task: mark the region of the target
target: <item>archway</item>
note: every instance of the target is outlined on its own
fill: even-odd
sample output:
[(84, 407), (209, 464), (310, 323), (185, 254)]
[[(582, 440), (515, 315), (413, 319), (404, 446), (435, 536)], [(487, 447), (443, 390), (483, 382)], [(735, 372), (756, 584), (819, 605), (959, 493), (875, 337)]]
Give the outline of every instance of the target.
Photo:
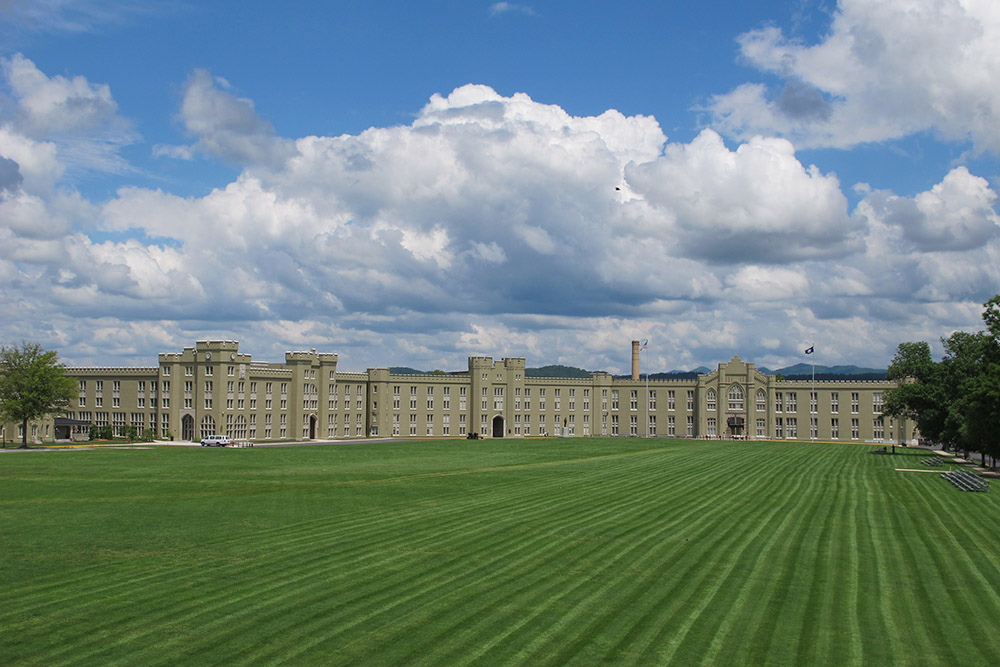
[(309, 417), (309, 439), (316, 439), (317, 418), (314, 414)]
[(182, 441), (194, 441), (194, 419), (192, 415), (188, 414), (182, 417), (182, 432), (181, 437)]
[(500, 438), (504, 437), (504, 420), (502, 416), (497, 416), (493, 418), (492, 427), (492, 437), (496, 438)]

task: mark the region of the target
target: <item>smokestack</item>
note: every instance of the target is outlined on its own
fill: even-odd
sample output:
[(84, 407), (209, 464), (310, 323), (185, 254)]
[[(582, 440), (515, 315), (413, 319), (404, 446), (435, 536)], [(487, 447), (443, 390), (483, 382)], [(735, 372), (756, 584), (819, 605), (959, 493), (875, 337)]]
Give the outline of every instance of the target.
[(632, 373), (631, 371), (632, 380), (639, 380), (640, 371), (639, 367), (640, 363), (639, 340), (633, 340), (632, 343)]

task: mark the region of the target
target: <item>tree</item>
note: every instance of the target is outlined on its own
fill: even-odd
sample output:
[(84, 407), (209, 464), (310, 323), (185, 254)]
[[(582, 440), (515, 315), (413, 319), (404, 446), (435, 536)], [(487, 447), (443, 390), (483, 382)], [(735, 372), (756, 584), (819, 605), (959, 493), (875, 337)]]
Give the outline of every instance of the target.
[(887, 379), (898, 381), (898, 387), (885, 392), (883, 413), (900, 419), (911, 420), (916, 424), (922, 435), (936, 441), (940, 441), (947, 406), (942, 401), (943, 389), (941, 367), (932, 360), (929, 344), (925, 342), (906, 342), (899, 345), (896, 353), (887, 370)]
[(1000, 455), (1000, 294), (984, 304), (983, 319), (987, 330), (973, 333), (958, 331), (941, 340), (946, 354), (939, 363), (931, 359), (929, 344), (923, 342), (900, 344), (887, 372), (887, 379), (899, 381), (898, 387), (886, 392), (884, 413), (913, 420), (923, 436), (952, 448), (981, 453), (984, 462), (987, 454), (994, 458)]
[(0, 346), (0, 417), (22, 424), (22, 448), (27, 448), (28, 422), (50, 414), (61, 412), (69, 406), (69, 401), (76, 391), (76, 380), (65, 375), (65, 366), (59, 362), (56, 351), (45, 351), (39, 344), (24, 342), (19, 346)]

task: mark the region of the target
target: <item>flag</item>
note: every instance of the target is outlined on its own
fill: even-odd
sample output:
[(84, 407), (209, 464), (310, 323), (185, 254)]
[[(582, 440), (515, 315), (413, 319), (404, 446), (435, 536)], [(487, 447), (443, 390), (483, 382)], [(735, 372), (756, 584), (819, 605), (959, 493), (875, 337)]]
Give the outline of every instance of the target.
[(647, 347), (648, 339), (644, 339), (639, 349), (641, 350), (645, 350)]
[(813, 354), (814, 350), (814, 346), (810, 346), (810, 347), (804, 350), (804, 352), (806, 355)]

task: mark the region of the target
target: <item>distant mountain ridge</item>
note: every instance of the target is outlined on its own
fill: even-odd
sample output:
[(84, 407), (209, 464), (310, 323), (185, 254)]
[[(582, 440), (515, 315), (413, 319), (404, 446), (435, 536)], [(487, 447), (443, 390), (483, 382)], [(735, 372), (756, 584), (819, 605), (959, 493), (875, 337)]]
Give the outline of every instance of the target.
[[(832, 380), (846, 378), (857, 380), (885, 380), (887, 370), (848, 365), (827, 366), (815, 365), (815, 376), (816, 380)], [(581, 368), (556, 364), (539, 367), (525, 368), (525, 377), (570, 378), (588, 378), (592, 372)], [(757, 369), (767, 375), (781, 375), (784, 379), (793, 380), (811, 379), (813, 375), (813, 365), (799, 363), (794, 365), (773, 370), (763, 367)], [(655, 380), (672, 379), (692, 379), (701, 374), (706, 374), (714, 370), (704, 366), (700, 366), (690, 370), (674, 370), (649, 374), (649, 379)], [(433, 371), (422, 371), (408, 367), (389, 367), (390, 373), (405, 375), (429, 375)], [(467, 371), (448, 372), (448, 374), (460, 374)], [(617, 375), (616, 378), (626, 378), (630, 375)]]

